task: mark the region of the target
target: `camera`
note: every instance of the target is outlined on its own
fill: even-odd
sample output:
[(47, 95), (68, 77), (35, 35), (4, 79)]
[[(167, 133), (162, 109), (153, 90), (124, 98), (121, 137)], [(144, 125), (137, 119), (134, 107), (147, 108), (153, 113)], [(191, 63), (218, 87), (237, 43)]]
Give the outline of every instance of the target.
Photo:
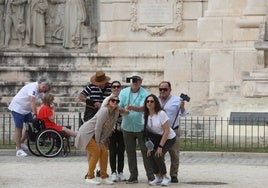
[(129, 77), (127, 78), (126, 79), (126, 83), (137, 83), (137, 78)]
[(127, 77), (126, 79), (126, 83), (136, 83), (140, 80), (142, 79), (138, 76), (133, 76), (131, 77)]
[(183, 101), (185, 101), (189, 102), (190, 100), (190, 98), (187, 94), (181, 93), (180, 98), (182, 98)]

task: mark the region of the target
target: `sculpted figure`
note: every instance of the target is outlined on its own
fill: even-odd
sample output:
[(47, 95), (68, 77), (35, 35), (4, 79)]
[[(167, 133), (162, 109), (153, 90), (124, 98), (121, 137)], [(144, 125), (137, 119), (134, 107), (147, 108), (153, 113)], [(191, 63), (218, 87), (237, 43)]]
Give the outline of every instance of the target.
[(27, 23), (26, 42), (28, 44), (34, 44), (37, 46), (45, 46), (45, 15), (48, 9), (48, 4), (47, 0), (28, 0), (27, 19)]
[(24, 13), (25, 5), (27, 2), (27, 0), (5, 0), (5, 7), (6, 11), (5, 18), (5, 46), (8, 46), (10, 41), (10, 35), (12, 27), (13, 26), (17, 35), (19, 42), (20, 46), (24, 45), (23, 44), (23, 39), (25, 32), (25, 28)]
[(97, 0), (85, 0), (86, 9), (87, 17), (85, 24), (87, 26), (88, 42), (88, 46), (91, 51), (95, 51), (97, 50), (96, 46), (97, 42), (97, 38), (99, 35), (99, 1)]
[(63, 27), (65, 6), (66, 0), (49, 0), (50, 4), (49, 5), (49, 9), (46, 15), (46, 21), (47, 25), (51, 28), (50, 35), (52, 40), (58, 40), (62, 41), (63, 39), (63, 33), (64, 25)]
[(86, 19), (86, 15), (85, 4), (84, 0), (66, 0), (65, 8), (64, 27), (63, 43), (63, 47), (68, 48), (82, 48), (83, 43), (82, 28)]
[(0, 47), (3, 46), (4, 42), (4, 33), (5, 35), (4, 30), (4, 6), (5, 0), (0, 0)]

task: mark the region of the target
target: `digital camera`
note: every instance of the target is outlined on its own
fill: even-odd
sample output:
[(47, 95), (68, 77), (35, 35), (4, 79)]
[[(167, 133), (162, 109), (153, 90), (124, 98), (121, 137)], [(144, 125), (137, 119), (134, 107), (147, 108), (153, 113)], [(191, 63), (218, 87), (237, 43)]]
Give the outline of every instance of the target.
[(183, 101), (185, 101), (189, 102), (190, 100), (190, 98), (187, 94), (181, 93), (180, 98), (182, 98)]
[(139, 79), (139, 78), (134, 76), (132, 77), (127, 77), (126, 79), (126, 83), (137, 83)]

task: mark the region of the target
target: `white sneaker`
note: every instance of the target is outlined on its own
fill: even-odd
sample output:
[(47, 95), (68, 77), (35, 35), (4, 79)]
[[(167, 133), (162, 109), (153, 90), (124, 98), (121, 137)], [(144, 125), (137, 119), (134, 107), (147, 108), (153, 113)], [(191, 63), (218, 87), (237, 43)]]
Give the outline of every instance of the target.
[(27, 156), (27, 152), (26, 154), (22, 149), (18, 149), (20, 150), (17, 150), (16, 155), (18, 157), (26, 157)]
[(115, 182), (118, 181), (117, 175), (114, 171), (114, 173), (112, 173), (111, 177), (111, 181)]
[(166, 177), (164, 177), (161, 183), (161, 186), (168, 186), (170, 182), (170, 179)]
[(160, 185), (163, 180), (163, 179), (159, 177), (155, 177), (155, 179), (151, 181), (149, 181), (149, 185), (155, 186), (156, 185)]
[(115, 182), (111, 181), (107, 178), (104, 179), (103, 178), (101, 183), (108, 185), (113, 185), (114, 183)]
[(28, 151), (29, 150), (27, 145), (23, 143), (21, 145), (21, 149), (25, 151)]
[(98, 181), (93, 178), (91, 179), (86, 178), (86, 180), (85, 180), (87, 184), (95, 185), (99, 185), (102, 183)]
[(125, 181), (126, 179), (123, 174), (122, 172), (120, 173), (119, 173), (117, 177), (118, 179), (118, 181)]

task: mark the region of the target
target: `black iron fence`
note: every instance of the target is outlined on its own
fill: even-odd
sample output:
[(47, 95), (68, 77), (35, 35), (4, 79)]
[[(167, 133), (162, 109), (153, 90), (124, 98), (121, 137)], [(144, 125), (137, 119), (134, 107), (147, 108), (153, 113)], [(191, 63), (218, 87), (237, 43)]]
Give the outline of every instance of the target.
[[(265, 152), (268, 148), (268, 126), (266, 121), (254, 121), (245, 119), (241, 120), (237, 119), (232, 119), (217, 117), (196, 117), (189, 116), (180, 118), (181, 123), (180, 127), (181, 141), (180, 139), (181, 150), (204, 151), (220, 151), (218, 150), (231, 151), (237, 150), (244, 151), (256, 151)], [(5, 146), (14, 145), (14, 123), (11, 114), (2, 114), (0, 117), (0, 145)], [(56, 116), (56, 120), (58, 124), (71, 126), (72, 130), (78, 130), (82, 115), (81, 113), (75, 113), (71, 114), (64, 114)]]

